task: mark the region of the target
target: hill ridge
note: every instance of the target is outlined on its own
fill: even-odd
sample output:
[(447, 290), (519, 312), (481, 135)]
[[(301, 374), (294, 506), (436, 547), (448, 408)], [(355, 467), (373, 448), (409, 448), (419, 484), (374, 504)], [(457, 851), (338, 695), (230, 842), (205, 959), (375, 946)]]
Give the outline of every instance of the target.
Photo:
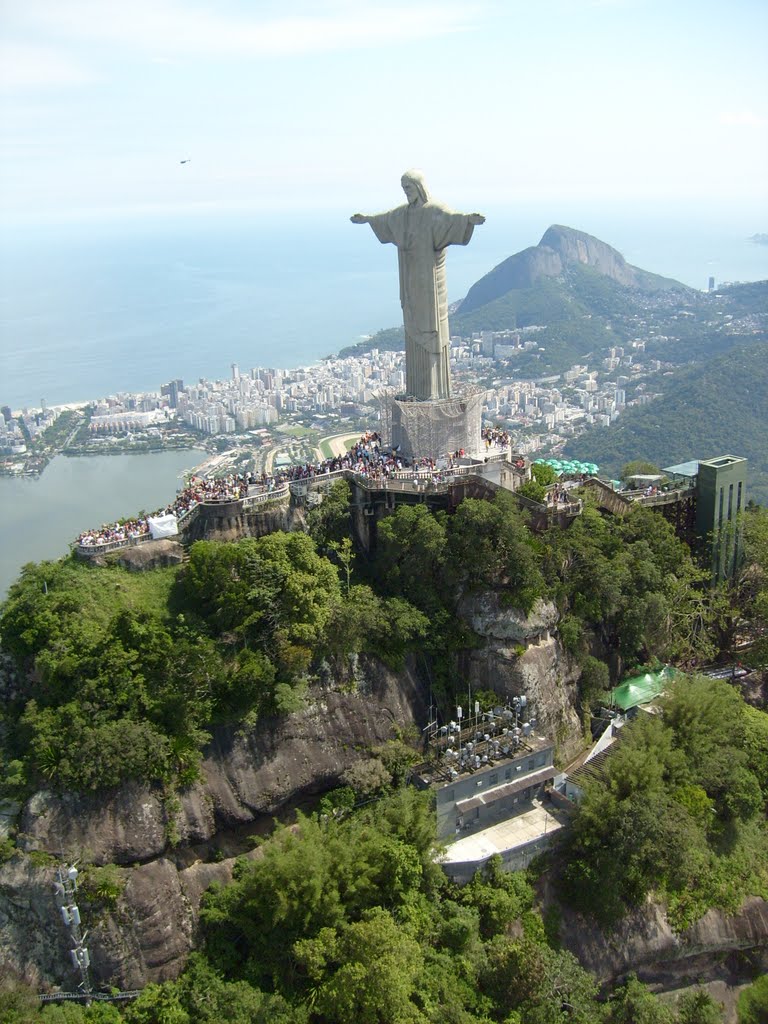
[(477, 281), (459, 304), (457, 312), (462, 315), (472, 312), (500, 298), (511, 291), (532, 288), (544, 278), (560, 278), (574, 264), (589, 268), (625, 287), (649, 292), (669, 290), (692, 291), (689, 287), (673, 279), (653, 274), (629, 264), (620, 252), (607, 243), (588, 233), (564, 225), (552, 224), (544, 233), (539, 243), (510, 256)]

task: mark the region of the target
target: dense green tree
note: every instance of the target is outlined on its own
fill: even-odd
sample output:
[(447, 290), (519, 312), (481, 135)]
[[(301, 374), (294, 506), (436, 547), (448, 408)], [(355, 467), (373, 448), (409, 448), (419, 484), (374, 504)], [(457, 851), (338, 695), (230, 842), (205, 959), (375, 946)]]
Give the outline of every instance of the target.
[(605, 701), (610, 687), (610, 678), (608, 666), (602, 661), (590, 655), (583, 660), (581, 675), (579, 682), (579, 689), (582, 706), (586, 712), (594, 704), (601, 700)]
[(150, 984), (145, 986), (136, 1000), (129, 1004), (125, 1012), (125, 1018), (126, 1024), (193, 1024), (192, 1019), (182, 1004), (175, 986), (167, 985)]
[(539, 504), (543, 504), (546, 498), (546, 487), (536, 479), (531, 479), (522, 484), (517, 492), (521, 496)]
[(64, 1002), (45, 1006), (36, 1018), (42, 1024), (121, 1024), (123, 1018), (116, 1005), (108, 1003), (94, 1003), (87, 1007), (73, 1002)]
[(517, 1010), (521, 1024), (566, 1024), (573, 1021), (579, 1024), (595, 1024), (601, 1020), (602, 1012), (596, 998), (598, 989), (596, 982), (579, 964), (570, 952), (554, 950), (543, 944), (527, 939), (514, 941), (498, 935), (488, 945), (487, 961), (481, 980), (484, 991), (488, 992), (496, 1006), (499, 1020), (507, 1019)]
[(746, 705), (744, 709), (744, 735), (743, 748), (746, 755), (746, 762), (749, 769), (755, 776), (761, 789), (764, 800), (768, 800), (768, 712)]
[(331, 486), (319, 505), (307, 512), (307, 522), (310, 535), (315, 542), (319, 550), (326, 552), (330, 550), (332, 544), (342, 542), (349, 537), (351, 526), (351, 489), (347, 480), (337, 480)]
[(555, 526), (548, 531), (545, 542), (544, 568), (562, 611), (585, 627), (597, 629), (604, 644), (617, 650), (629, 661), (644, 660), (648, 657), (671, 658), (686, 663), (710, 660), (716, 649), (717, 633), (724, 610), (722, 595), (709, 589), (707, 575), (695, 565), (687, 548), (675, 536), (669, 523), (650, 509), (635, 507), (622, 518), (605, 517), (586, 501), (581, 516), (565, 531)]
[(764, 974), (758, 978), (748, 987), (740, 993), (737, 1005), (739, 1024), (764, 1024), (768, 1019), (768, 974)]
[(379, 523), (375, 567), (381, 586), (389, 596), (402, 596), (428, 615), (443, 610), (448, 596), (444, 592), (443, 584), (447, 550), (445, 516), (431, 514), (425, 505), (402, 506)]
[(653, 993), (633, 975), (613, 994), (608, 1003), (606, 1024), (675, 1024), (675, 1015), (671, 1008), (661, 1003)]
[(407, 652), (428, 635), (431, 623), (426, 615), (403, 597), (380, 597), (367, 585), (355, 584), (336, 607), (328, 627), (328, 644), (333, 653), (347, 653), (353, 651), (368, 652), (376, 655), (393, 668), (400, 668)]
[(546, 487), (556, 482), (557, 478), (557, 473), (553, 467), (545, 463), (533, 463), (531, 467), (531, 474), (533, 479), (538, 483)]
[(466, 498), (448, 521), (448, 549), (450, 556), (449, 577), (462, 587), (475, 588), (492, 587), (501, 590), (507, 600), (528, 611), (537, 598), (543, 596), (546, 588), (538, 563), (536, 544), (521, 514), (508, 494), (501, 492), (491, 502)]
[(294, 952), (299, 968), (305, 969), (312, 985), (309, 1003), (321, 1020), (335, 1024), (427, 1024), (427, 1019), (414, 1002), (424, 964), (421, 946), (387, 911), (377, 907), (365, 912), (361, 920), (335, 929), (323, 928), (315, 939), (301, 939), (295, 943)]
[(745, 614), (744, 624), (751, 635), (752, 645), (746, 657), (749, 664), (763, 670), (768, 669), (768, 508), (759, 507), (748, 510), (743, 517), (745, 552), (744, 568), (739, 581), (739, 599)]
[(744, 723), (750, 717), (737, 692), (721, 680), (680, 676), (663, 702), (664, 716), (645, 716), (625, 727), (600, 776), (588, 785), (564, 844), (566, 864), (563, 874), (564, 896), (580, 909), (609, 923), (654, 890), (666, 893), (670, 916), (680, 928), (687, 926), (710, 905), (734, 909), (748, 892), (762, 891), (765, 880), (766, 829), (757, 814), (765, 802), (756, 774), (751, 770), (750, 754), (743, 749)]
[(494, 856), (477, 872), (469, 883), (460, 890), (458, 897), (461, 903), (474, 909), (479, 916), (480, 934), (486, 939), (505, 934), (510, 925), (533, 906), (534, 892), (522, 872), (509, 873), (503, 870), (500, 856)]
[(207, 897), (200, 915), (207, 932), (207, 949), (218, 969), (269, 987), (276, 983), (291, 986), (294, 967), (289, 953), (298, 939), (315, 937), (323, 928), (337, 929), (349, 922), (360, 920), (364, 912), (378, 906), (395, 914), (432, 885), (435, 867), (430, 861), (434, 834), (433, 821), (414, 792), (409, 790), (385, 801), (375, 809), (342, 822), (301, 818), (297, 830), (281, 829), (265, 847), (262, 860), (239, 863), (234, 884)]
[(723, 1015), (721, 1005), (716, 1003), (706, 991), (700, 990), (686, 993), (679, 999), (677, 1007), (678, 1024), (723, 1024)]

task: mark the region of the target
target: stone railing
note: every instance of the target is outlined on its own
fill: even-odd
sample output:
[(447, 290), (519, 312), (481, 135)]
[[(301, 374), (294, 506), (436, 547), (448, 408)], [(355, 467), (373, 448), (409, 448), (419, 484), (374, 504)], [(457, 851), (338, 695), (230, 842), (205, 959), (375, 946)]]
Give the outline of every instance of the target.
[(287, 483), (271, 490), (266, 490), (256, 494), (250, 494), (246, 497), (239, 500), (244, 511), (248, 510), (260, 505), (285, 498), (290, 495), (290, 487)]
[(305, 477), (289, 481), (287, 485), (291, 494), (301, 497), (306, 495), (310, 489), (317, 488), (329, 482), (348, 477), (353, 472), (349, 469), (343, 468), (326, 473), (319, 473), (313, 476)]
[(558, 515), (573, 516), (580, 515), (583, 507), (582, 499), (566, 502), (562, 502), (555, 504), (546, 504), (535, 501), (517, 492), (513, 492), (520, 506), (529, 510), (540, 516), (554, 517)]
[(486, 454), (480, 457), (483, 462), (493, 462), (506, 461), (508, 458), (510, 450), (509, 446), (502, 449), (489, 448)]
[(72, 549), (81, 557), (92, 558), (112, 551), (135, 546), (152, 540), (151, 534), (147, 533), (136, 537), (128, 537), (123, 539), (110, 541), (102, 543), (86, 544), (75, 542), (71, 545)]

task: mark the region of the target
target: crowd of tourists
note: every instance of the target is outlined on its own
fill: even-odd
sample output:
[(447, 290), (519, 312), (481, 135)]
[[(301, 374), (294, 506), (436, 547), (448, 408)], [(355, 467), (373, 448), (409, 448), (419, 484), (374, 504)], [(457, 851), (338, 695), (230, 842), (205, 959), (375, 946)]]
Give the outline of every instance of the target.
[(94, 546), (100, 546), (115, 543), (123, 543), (132, 539), (137, 539), (149, 533), (149, 525), (146, 517), (136, 517), (117, 523), (103, 525), (100, 529), (86, 530), (78, 536), (76, 543), (81, 546), (89, 547)]
[[(292, 481), (308, 480), (340, 470), (350, 470), (367, 478), (382, 479), (408, 468), (410, 464), (396, 452), (382, 451), (380, 434), (369, 430), (343, 455), (334, 456), (316, 464), (308, 463), (289, 467), (274, 474), (231, 474), (221, 478), (210, 479), (194, 476), (169, 505), (150, 514), (136, 517), (85, 531), (78, 536), (76, 543), (84, 547), (104, 546), (142, 538), (150, 534), (149, 519), (171, 514), (179, 518), (198, 504), (238, 500), (247, 496), (272, 491)], [(430, 461), (434, 467), (434, 460), (419, 460), (424, 463)]]
[[(395, 474), (410, 470), (416, 480), (427, 474), (436, 482), (442, 482), (465, 456), (464, 449), (456, 451), (440, 464), (433, 458), (423, 458), (413, 461), (406, 460), (398, 451), (382, 447), (380, 435), (375, 431), (367, 431), (343, 454), (333, 456), (320, 462), (294, 465), (270, 474), (231, 474), (221, 478), (209, 479), (193, 476), (186, 487), (179, 492), (173, 502), (156, 512), (85, 531), (75, 540), (78, 545), (86, 547), (100, 546), (140, 539), (150, 534), (149, 519), (171, 514), (179, 518), (198, 504), (236, 500), (273, 491), (291, 482), (310, 480), (342, 470), (347, 470), (372, 481), (386, 481)], [(509, 446), (509, 433), (498, 428), (485, 428), (482, 435), (486, 448)]]
[(410, 463), (397, 452), (382, 449), (380, 435), (374, 431), (368, 431), (344, 454), (333, 456), (316, 464), (309, 463), (293, 466), (279, 472), (271, 477), (263, 476), (256, 481), (265, 489), (269, 490), (286, 482), (308, 480), (342, 470), (349, 470), (359, 475), (376, 479), (385, 478), (408, 467)]
[(202, 502), (237, 500), (248, 493), (249, 483), (253, 478), (242, 474), (231, 474), (223, 478), (209, 479), (193, 476), (186, 487), (179, 492), (172, 503), (148, 515), (139, 516), (111, 524), (104, 524), (99, 528), (85, 531), (78, 536), (76, 543), (85, 547), (100, 546), (140, 539), (150, 533), (149, 519), (171, 514), (178, 518)]
[(510, 446), (511, 438), (508, 432), (499, 427), (485, 427), (482, 431), (482, 439), (487, 450), (492, 447), (507, 448)]
[(547, 491), (546, 496), (546, 503), (553, 505), (568, 504), (571, 500), (569, 496), (568, 491), (565, 487), (557, 486)]

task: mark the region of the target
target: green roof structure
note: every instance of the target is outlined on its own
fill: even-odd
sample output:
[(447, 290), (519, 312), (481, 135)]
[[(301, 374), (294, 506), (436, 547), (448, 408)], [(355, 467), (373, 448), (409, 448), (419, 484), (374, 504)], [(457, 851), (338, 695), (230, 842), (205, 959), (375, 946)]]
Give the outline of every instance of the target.
[(649, 703), (661, 694), (668, 683), (676, 674), (676, 670), (670, 666), (666, 666), (659, 672), (646, 674), (628, 679), (612, 690), (612, 704), (625, 711), (642, 704)]

